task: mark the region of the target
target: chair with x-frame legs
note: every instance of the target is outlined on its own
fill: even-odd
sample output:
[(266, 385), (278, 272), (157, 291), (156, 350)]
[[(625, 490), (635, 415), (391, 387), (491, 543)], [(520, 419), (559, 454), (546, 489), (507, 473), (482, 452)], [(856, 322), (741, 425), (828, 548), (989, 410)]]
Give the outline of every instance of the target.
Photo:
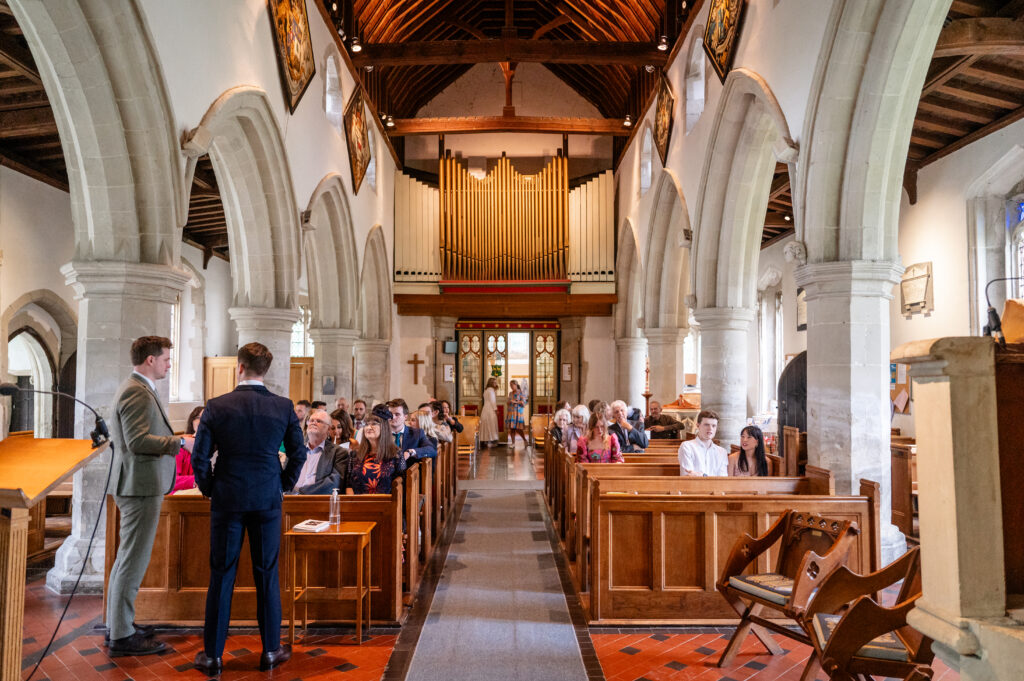
[[(761, 615), (761, 611), (770, 610), (800, 626), (801, 617), (813, 594), (812, 579), (829, 573), (845, 563), (859, 533), (856, 523), (819, 516), (790, 509), (784, 512), (766, 533), (756, 539), (747, 534), (738, 539), (731, 552), (716, 588), (741, 618), (736, 630), (717, 663), (720, 667), (730, 665), (749, 632), (753, 633), (772, 655), (782, 654), (782, 650), (769, 633), (774, 632), (811, 646), (811, 641), (804, 631), (781, 625)], [(775, 571), (766, 573), (744, 573), (767, 550), (776, 545), (778, 556)]]

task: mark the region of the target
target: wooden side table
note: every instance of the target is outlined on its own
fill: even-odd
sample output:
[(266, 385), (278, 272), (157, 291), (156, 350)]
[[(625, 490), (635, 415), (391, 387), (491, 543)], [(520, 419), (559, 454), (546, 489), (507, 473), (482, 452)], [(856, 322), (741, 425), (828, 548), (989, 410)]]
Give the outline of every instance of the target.
[[(291, 567), (291, 594), (289, 640), (294, 645), (295, 635), (295, 607), (300, 599), (303, 603), (303, 631), (308, 628), (308, 601), (321, 600), (355, 601), (356, 644), (361, 646), (363, 613), (365, 612), (366, 628), (370, 628), (371, 623), (370, 590), (371, 561), (370, 538), (376, 522), (341, 522), (322, 532), (305, 532), (290, 530), (285, 533), (287, 558)], [(355, 551), (356, 586), (333, 588), (308, 586), (308, 557), (311, 552), (338, 552), (341, 567), (343, 551)], [(302, 555), (302, 585), (300, 588), (297, 567), (299, 554)], [(328, 592), (318, 597), (311, 597), (313, 591)], [(365, 597), (365, 610), (363, 603)]]

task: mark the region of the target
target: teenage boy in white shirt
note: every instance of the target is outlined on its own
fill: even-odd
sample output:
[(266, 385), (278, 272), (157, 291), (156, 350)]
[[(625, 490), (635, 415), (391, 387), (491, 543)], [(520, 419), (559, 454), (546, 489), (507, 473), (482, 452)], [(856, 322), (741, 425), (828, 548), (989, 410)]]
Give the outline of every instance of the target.
[(682, 443), (679, 448), (678, 453), (681, 475), (704, 476), (728, 476), (728, 456), (726, 450), (712, 442), (717, 430), (718, 414), (709, 410), (705, 410), (698, 413), (696, 438)]

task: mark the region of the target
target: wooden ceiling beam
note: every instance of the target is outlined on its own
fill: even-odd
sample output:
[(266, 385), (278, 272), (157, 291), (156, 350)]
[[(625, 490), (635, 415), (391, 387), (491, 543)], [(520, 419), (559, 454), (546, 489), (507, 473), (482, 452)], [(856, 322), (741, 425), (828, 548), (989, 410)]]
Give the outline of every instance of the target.
[(1024, 71), (1017, 69), (1011, 69), (1004, 65), (997, 65), (986, 63), (971, 63), (965, 70), (965, 74), (974, 77), (1008, 87), (1018, 89), (1024, 89)]
[(49, 106), (20, 109), (0, 112), (0, 138), (23, 137), (54, 135), (58, 134), (57, 126), (52, 111)]
[(366, 44), (360, 53), (351, 56), (355, 66), (451, 65), (509, 61), (517, 62), (580, 64), (622, 64), (638, 66), (649, 64), (660, 66), (666, 62), (666, 54), (658, 50), (653, 43), (510, 39), (491, 39), (467, 41), (438, 41)]
[(631, 130), (622, 126), (622, 119), (613, 118), (534, 117), (522, 116), (483, 116), (479, 117), (451, 117), (396, 119), (395, 126), (388, 130), (392, 137), (418, 135), (495, 133), (500, 132), (569, 134), (628, 136)]
[(537, 40), (552, 30), (567, 23), (571, 22), (571, 18), (564, 13), (560, 13), (554, 18), (534, 31), (532, 38), (533, 40)]
[(29, 159), (14, 151), (0, 147), (0, 166), (7, 167), (33, 178), (48, 185), (69, 192), (69, 185), (67, 179), (50, 168), (43, 166), (33, 159)]
[[(922, 90), (921, 97), (927, 96), (942, 86), (948, 81), (957, 76), (980, 57), (976, 55), (966, 55), (959, 58), (955, 58), (953, 62), (936, 73), (930, 74)], [(935, 65), (934, 59), (932, 65)]]
[(942, 29), (932, 58), (968, 55), (1012, 54), (1024, 52), (1024, 23), (1008, 18), (982, 17), (976, 18), (954, 20)]
[(42, 84), (41, 78), (32, 56), (28, 49), (21, 46), (14, 36), (4, 33), (0, 33), (0, 62), (7, 66), (21, 76), (38, 85)]
[(1024, 118), (1024, 106), (1021, 106), (1008, 114), (984, 126), (927, 156), (920, 161), (920, 166), (924, 166), (960, 149), (975, 141), (1012, 124)]
[(1020, 97), (1012, 93), (983, 85), (962, 83), (955, 86), (947, 83), (938, 89), (942, 93), (956, 98), (1004, 109), (1014, 109), (1020, 104)]
[(935, 116), (919, 112), (915, 118), (914, 127), (929, 131), (948, 135), (961, 136), (970, 132), (973, 127), (967, 125), (962, 121), (950, 118)]
[(989, 109), (947, 99), (930, 98), (919, 101), (919, 111), (926, 111), (944, 116), (952, 116), (982, 125), (986, 124), (992, 120), (992, 113)]

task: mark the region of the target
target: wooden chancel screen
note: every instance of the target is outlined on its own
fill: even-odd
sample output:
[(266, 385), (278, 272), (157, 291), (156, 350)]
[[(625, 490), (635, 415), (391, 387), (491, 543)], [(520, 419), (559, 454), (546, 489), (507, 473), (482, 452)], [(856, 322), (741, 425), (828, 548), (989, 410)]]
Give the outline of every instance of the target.
[(567, 159), (560, 155), (554, 158), (536, 175), (524, 175), (515, 170), (507, 156), (502, 156), (484, 179), (477, 179), (456, 159), (448, 153), (440, 164), (439, 180), (440, 202), (440, 243), (443, 280), (525, 280), (566, 279), (568, 244), (568, 176)]

